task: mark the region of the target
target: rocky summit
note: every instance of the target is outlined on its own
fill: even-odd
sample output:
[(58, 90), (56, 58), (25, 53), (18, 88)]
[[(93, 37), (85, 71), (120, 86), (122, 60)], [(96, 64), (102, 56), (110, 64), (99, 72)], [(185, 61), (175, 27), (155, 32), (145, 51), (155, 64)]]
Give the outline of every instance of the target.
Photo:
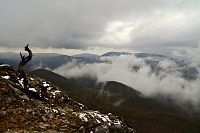
[(70, 99), (66, 93), (62, 92), (59, 88), (48, 82), (43, 79), (33, 76), (32, 77), (28, 76), (28, 88), (25, 89), (23, 85), (23, 78), (19, 76), (15, 70), (10, 66), (6, 64), (0, 64), (0, 132), (52, 132), (81, 133), (134, 133), (135, 130), (126, 125), (124, 121), (118, 117), (111, 114), (103, 114), (98, 111), (89, 110), (82, 104)]

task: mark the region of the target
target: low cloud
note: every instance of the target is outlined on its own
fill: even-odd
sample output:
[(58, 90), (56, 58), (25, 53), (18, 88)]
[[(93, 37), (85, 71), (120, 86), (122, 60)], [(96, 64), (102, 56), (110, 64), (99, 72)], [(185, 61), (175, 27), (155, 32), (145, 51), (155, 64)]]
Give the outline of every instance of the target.
[(54, 70), (57, 73), (69, 78), (77, 78), (86, 76), (90, 76), (92, 78), (96, 78), (98, 82), (109, 81), (117, 81), (125, 84), (139, 91), (144, 95), (148, 97), (152, 97), (158, 95), (162, 95), (172, 99), (178, 103), (191, 103), (192, 105), (199, 106), (200, 96), (200, 88), (199, 90), (200, 83), (200, 79), (199, 75), (195, 80), (188, 80), (182, 77), (182, 73), (175, 68), (179, 67), (171, 60), (165, 60), (161, 61), (158, 65), (160, 69), (164, 70), (158, 73), (160, 74), (156, 74), (149, 65), (147, 65), (143, 59), (136, 58), (135, 56), (130, 55), (115, 57), (103, 58), (100, 59), (107, 62), (89, 64), (79, 63), (75, 61), (67, 63), (67, 64)]

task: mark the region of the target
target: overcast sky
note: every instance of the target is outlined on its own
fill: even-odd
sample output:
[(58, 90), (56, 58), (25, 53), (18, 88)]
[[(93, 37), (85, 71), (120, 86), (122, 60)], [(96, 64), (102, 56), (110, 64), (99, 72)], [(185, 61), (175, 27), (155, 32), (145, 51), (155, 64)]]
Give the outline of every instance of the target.
[(182, 55), (189, 54), (186, 52), (199, 49), (200, 37), (200, 0), (0, 0), (0, 52), (14, 51), (22, 48), (26, 43), (30, 43), (36, 52), (56, 52), (70, 54), (74, 54), (82, 52), (100, 53), (112, 50), (125, 51), (145, 51), (163, 53), (167, 54)]

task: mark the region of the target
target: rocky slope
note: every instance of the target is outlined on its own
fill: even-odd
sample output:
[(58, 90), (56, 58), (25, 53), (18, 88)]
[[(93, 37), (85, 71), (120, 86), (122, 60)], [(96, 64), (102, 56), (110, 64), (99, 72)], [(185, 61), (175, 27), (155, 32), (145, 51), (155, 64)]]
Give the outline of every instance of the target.
[(96, 81), (94, 81), (86, 78), (82, 79), (68, 79), (59, 75), (48, 70), (43, 69), (39, 69), (29, 73), (38, 77), (43, 78), (57, 86), (65, 92), (72, 98), (82, 103), (92, 110), (99, 110), (104, 113), (108, 113), (111, 112), (115, 115), (122, 117), (128, 125), (133, 125), (137, 132), (138, 133), (200, 133), (200, 122), (199, 113), (192, 112), (192, 108), (191, 106), (189, 112), (181, 107), (176, 105), (171, 100), (163, 99), (163, 97), (154, 97), (150, 98), (142, 96), (141, 94), (132, 88), (121, 83), (113, 81), (109, 81), (105, 83), (96, 84), (92, 83)]
[(0, 67), (0, 128), (0, 132), (64, 132), (71, 133), (75, 132), (86, 133), (131, 133), (136, 131), (129, 127), (119, 118), (111, 114), (102, 114), (97, 111), (89, 110), (80, 103), (76, 102), (71, 99), (63, 92), (57, 87), (51, 84), (40, 78), (36, 77), (29, 77), (29, 89), (25, 90), (23, 87), (23, 79), (17, 76), (15, 70), (10, 66), (5, 64), (1, 64)]

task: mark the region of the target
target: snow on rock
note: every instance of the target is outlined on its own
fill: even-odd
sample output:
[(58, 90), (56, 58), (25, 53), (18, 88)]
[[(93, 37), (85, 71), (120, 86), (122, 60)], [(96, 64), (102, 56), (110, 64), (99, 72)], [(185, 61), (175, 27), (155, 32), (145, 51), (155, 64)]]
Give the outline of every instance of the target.
[(96, 122), (100, 124), (101, 122), (97, 119), (96, 118)]
[(111, 121), (107, 115), (105, 115), (101, 114), (97, 111), (93, 112), (88, 112), (90, 115), (95, 117), (98, 118), (99, 122), (100, 120), (104, 122), (108, 122), (110, 126)]
[(75, 101), (75, 103), (80, 107), (78, 108), (83, 109), (84, 107), (84, 105), (80, 103)]
[(110, 113), (107, 115), (99, 113), (101, 112), (95, 111), (85, 111), (83, 112), (78, 112), (74, 113), (76, 112), (72, 113), (74, 114), (80, 118), (83, 122), (88, 122), (92, 121), (96, 123), (97, 124), (106, 124), (108, 126), (113, 126), (117, 128), (122, 128), (122, 123), (124, 123), (120, 120), (115, 116), (114, 116)]
[(84, 108), (84, 105), (80, 103), (77, 104), (81, 107), (79, 108), (82, 109)]
[(8, 76), (1, 76), (1, 78), (8, 79), (10, 79), (10, 76), (6, 75)]
[(54, 109), (51, 110), (55, 113), (58, 113), (58, 110)]
[(102, 123), (106, 123), (110, 126), (112, 125), (116, 125), (121, 126), (121, 121), (118, 119), (113, 119), (115, 120), (110, 119), (111, 114), (106, 115), (104, 114), (99, 113), (101, 112), (95, 111), (88, 111), (86, 112), (76, 113), (74, 112), (75, 115), (79, 117), (82, 121), (87, 122), (90, 120), (95, 120), (98, 124)]
[(21, 78), (17, 78), (20, 85), (24, 88), (24, 83), (23, 85), (24, 78), (19, 79)]
[(65, 113), (61, 113), (61, 115), (65, 115)]
[(29, 88), (30, 91), (36, 92), (38, 91), (34, 88)]
[(115, 120), (110, 124), (112, 124), (119, 127), (122, 126), (122, 122), (118, 119), (116, 120)]
[(79, 117), (82, 121), (88, 122), (88, 118), (87, 118), (85, 113), (81, 113), (80, 112)]
[(60, 93), (62, 91), (59, 90), (55, 90), (57, 91), (53, 91), (51, 92), (54, 97), (56, 94), (56, 93)]
[(60, 93), (62, 91), (59, 90), (57, 90), (53, 92), (57, 93)]
[(43, 86), (45, 87), (49, 87), (50, 86), (47, 82), (43, 82)]
[(29, 79), (32, 81), (34, 81), (34, 79), (32, 78)]
[(0, 67), (5, 67), (6, 66), (10, 67), (11, 66), (7, 64), (4, 64), (0, 65)]

